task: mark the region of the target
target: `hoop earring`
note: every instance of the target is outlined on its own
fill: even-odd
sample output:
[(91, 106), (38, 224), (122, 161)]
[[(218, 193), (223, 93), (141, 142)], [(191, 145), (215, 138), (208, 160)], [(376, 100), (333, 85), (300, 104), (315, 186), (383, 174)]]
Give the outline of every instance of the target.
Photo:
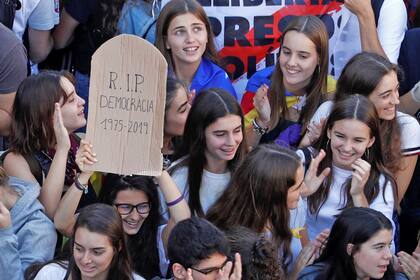
[(370, 152), (368, 147), (367, 149), (366, 149), (364, 154), (367, 159), (369, 159), (370, 155)]

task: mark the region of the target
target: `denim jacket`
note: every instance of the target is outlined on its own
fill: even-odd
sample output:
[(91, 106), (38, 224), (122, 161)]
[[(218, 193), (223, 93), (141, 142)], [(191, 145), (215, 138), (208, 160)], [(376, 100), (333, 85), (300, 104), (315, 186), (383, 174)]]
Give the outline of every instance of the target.
[(44, 209), (40, 202), (37, 199), (40, 189), (38, 184), (27, 182), (10, 176), (9, 181), (9, 185), (19, 193), (20, 197), (10, 211), (12, 226), (0, 230), (0, 279), (15, 280), (23, 280), (25, 270), (32, 264), (38, 262), (46, 262), (53, 258), (57, 237), (54, 225), (50, 219), (43, 213)]
[(139, 36), (147, 40), (153, 44), (155, 43), (156, 31), (156, 24), (157, 18), (160, 12), (161, 4), (161, 0), (155, 0), (151, 3), (143, 0), (129, 0), (125, 2), (120, 17), (118, 24), (119, 32), (123, 34), (131, 34)]

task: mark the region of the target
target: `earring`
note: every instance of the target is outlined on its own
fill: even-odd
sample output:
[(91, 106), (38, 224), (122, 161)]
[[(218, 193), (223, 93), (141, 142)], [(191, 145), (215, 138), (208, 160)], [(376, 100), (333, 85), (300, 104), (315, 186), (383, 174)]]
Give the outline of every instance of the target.
[(328, 149), (330, 142), (330, 138), (328, 138), (328, 141), (327, 139), (325, 150), (329, 150)]
[(317, 66), (318, 74), (320, 74), (320, 65), (318, 64)]
[(370, 153), (369, 149), (368, 147), (365, 151), (364, 156), (365, 154), (366, 159), (369, 159)]

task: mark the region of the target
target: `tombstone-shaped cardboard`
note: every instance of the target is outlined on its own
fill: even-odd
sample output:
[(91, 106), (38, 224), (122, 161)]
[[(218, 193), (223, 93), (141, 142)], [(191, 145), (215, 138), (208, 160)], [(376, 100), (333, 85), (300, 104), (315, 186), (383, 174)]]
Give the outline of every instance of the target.
[(97, 155), (98, 162), (93, 165), (88, 169), (127, 175), (135, 174), (144, 175), (160, 175), (162, 168), (162, 159), (161, 150), (163, 142), (163, 125), (166, 88), (167, 64), (161, 53), (152, 44), (138, 37), (130, 35), (119, 35), (105, 42), (92, 56), (89, 95), (89, 113), (86, 138), (94, 145), (94, 150)]

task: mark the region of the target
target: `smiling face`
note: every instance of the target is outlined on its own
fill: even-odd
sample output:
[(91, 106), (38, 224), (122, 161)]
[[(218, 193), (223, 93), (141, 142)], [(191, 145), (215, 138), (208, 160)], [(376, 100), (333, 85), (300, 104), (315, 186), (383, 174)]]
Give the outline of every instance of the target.
[(206, 49), (206, 45), (208, 41), (208, 33), (204, 22), (191, 13), (186, 13), (177, 16), (170, 22), (167, 33), (167, 37), (165, 43), (166, 48), (171, 51), (173, 62), (176, 70), (182, 64), (190, 65), (192, 64), (197, 67), (201, 61), (202, 56)]
[(357, 251), (353, 255), (353, 261), (358, 278), (359, 279), (371, 279), (369, 278), (379, 279), (383, 277), (392, 258), (392, 254), (390, 248), (392, 240), (392, 231), (387, 229), (382, 229), (373, 236), (367, 241), (363, 243)]
[(179, 136), (183, 135), (185, 125), (188, 114), (190, 110), (191, 106), (188, 102), (187, 93), (184, 87), (180, 86), (177, 90), (170, 106), (166, 113), (165, 118), (165, 125), (164, 130), (165, 136), (173, 137), (174, 136)]
[(329, 128), (327, 134), (330, 141), (330, 145), (331, 147), (333, 164), (340, 168), (352, 170), (351, 166), (357, 159), (361, 158), (367, 149), (373, 145), (375, 138), (371, 136), (371, 132), (368, 126), (364, 123), (355, 119), (344, 119), (335, 122), (330, 130)]
[(397, 75), (395, 71), (391, 71), (383, 77), (373, 92), (369, 95), (369, 99), (373, 102), (378, 113), (380, 119), (387, 120), (391, 120), (395, 118), (396, 114), (396, 107), (399, 103), (399, 84)]
[(296, 172), (295, 179), (295, 184), (288, 189), (287, 196), (287, 205), (288, 209), (293, 209), (297, 208), (298, 203), (300, 196), (301, 191), (306, 187), (304, 181), (304, 169), (302, 163), (297, 170)]
[(61, 77), (60, 84), (62, 88), (67, 94), (67, 98), (66, 103), (62, 104), (63, 99), (62, 97), (60, 101), (63, 120), (64, 125), (70, 133), (86, 125), (86, 120), (84, 114), (84, 107), (85, 101), (81, 97), (77, 95), (74, 85), (65, 77)]
[[(129, 235), (133, 235), (137, 234), (146, 218), (148, 217), (149, 213), (144, 214), (140, 214), (135, 207), (129, 214), (124, 214), (120, 211), (125, 209), (120, 209), (122, 206), (116, 208), (121, 215), (123, 223), (124, 232)], [(141, 204), (145, 204), (149, 202), (147, 195), (143, 191), (135, 189), (128, 189), (119, 191), (114, 202), (114, 205), (127, 204), (133, 206)]]
[(243, 137), (242, 124), (240, 116), (230, 114), (223, 117), (219, 118), (205, 129), (205, 137), (206, 143), (205, 154), (207, 165), (216, 166), (221, 163), (225, 165), (229, 161), (233, 159), (239, 146), (242, 141)]
[(116, 252), (109, 239), (106, 235), (92, 232), (83, 227), (80, 227), (76, 230), (73, 251), (74, 258), (77, 266), (81, 272), (82, 278), (87, 279), (106, 279), (114, 256)]
[(315, 44), (305, 35), (302, 33), (292, 30), (285, 34), (279, 58), (280, 67), (283, 74), (283, 83), (287, 90), (294, 93), (304, 91), (310, 82), (313, 74), (318, 64), (318, 55)]

